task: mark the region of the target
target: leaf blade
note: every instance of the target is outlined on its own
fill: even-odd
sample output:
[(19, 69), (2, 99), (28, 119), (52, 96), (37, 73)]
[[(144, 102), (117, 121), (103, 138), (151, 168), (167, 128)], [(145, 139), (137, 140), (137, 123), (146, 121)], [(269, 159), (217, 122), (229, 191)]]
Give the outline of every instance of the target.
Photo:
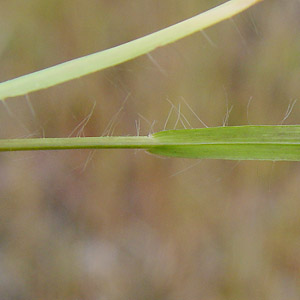
[(251, 6), (262, 0), (232, 0), (225, 3), (198, 15), (176, 24), (143, 37), (110, 49), (102, 51), (59, 64), (55, 66), (0, 83), (0, 99), (5, 100), (6, 98), (24, 95), (36, 91), (60, 84), (119, 64), (150, 52), (157, 48), (171, 43), (229, 18), (245, 10)]
[(300, 161), (300, 126), (296, 125), (290, 126), (244, 126), (220, 127), (196, 129), (191, 129), (164, 131), (153, 134), (154, 138), (159, 140), (159, 142), (165, 146), (158, 146), (148, 150), (154, 154), (174, 157), (203, 159), (204, 158), (217, 159), (242, 160), (277, 160)]

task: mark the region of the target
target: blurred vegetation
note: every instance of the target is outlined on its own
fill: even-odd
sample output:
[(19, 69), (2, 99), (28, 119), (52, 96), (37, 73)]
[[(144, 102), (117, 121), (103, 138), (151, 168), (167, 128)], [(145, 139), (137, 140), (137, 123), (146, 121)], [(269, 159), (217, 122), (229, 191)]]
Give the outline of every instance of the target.
[[(79, 151), (4, 153), (0, 154), (0, 299), (196, 299), (216, 300), (227, 299), (300, 299), (300, 220), (299, 163), (196, 161), (177, 159), (163, 159), (138, 151)], [(300, 96), (300, 77), (299, 1), (266, 0), (243, 14), (207, 30), (145, 56), (105, 71), (24, 97), (10, 99), (0, 107), (0, 138), (28, 137), (65, 137), (71, 135), (100, 136), (115, 115), (114, 135), (136, 134), (136, 122), (141, 124), (140, 134), (148, 134), (153, 121), (155, 131), (163, 129), (171, 106), (167, 99), (182, 111), (193, 127), (202, 126), (185, 104), (182, 97), (208, 126), (222, 126), (227, 110), (232, 109), (228, 119), (228, 125), (257, 124), (281, 124), (289, 104)], [(177, 22), (223, 2), (212, 0), (171, 1), (145, 0), (84, 1), (74, 0), (1, 1), (0, 18), (0, 81), (2, 81), (128, 41)], [(300, 103), (296, 103), (285, 124), (299, 124)], [(167, 125), (168, 129), (174, 128), (177, 116), (174, 111)], [(84, 128), (78, 124), (93, 112)]]

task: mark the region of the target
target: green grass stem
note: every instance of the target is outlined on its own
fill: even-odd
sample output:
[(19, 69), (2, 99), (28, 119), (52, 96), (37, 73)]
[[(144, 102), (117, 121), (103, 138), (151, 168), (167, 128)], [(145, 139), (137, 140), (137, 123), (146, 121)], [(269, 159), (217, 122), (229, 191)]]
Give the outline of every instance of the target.
[(219, 6), (167, 28), (118, 46), (79, 58), (39, 71), (13, 79), (0, 83), (0, 99), (3, 100), (10, 97), (19, 96), (50, 87), (74, 79), (78, 78), (103, 69), (114, 66), (150, 52), (159, 47), (164, 46), (215, 24), (232, 17), (248, 8), (261, 0), (231, 0)]
[(0, 151), (14, 151), (37, 150), (55, 150), (78, 149), (115, 149), (119, 148), (128, 149), (136, 149), (140, 148), (145, 149), (151, 148), (157, 142), (153, 138), (145, 136), (126, 136), (116, 137), (113, 136), (109, 137), (83, 137), (61, 138), (41, 138), (19, 139), (0, 139)]
[(245, 126), (221, 127), (194, 129), (170, 130), (158, 132), (149, 136), (96, 137), (56, 138), (12, 139), (0, 140), (0, 151), (41, 150), (86, 149), (144, 149), (154, 154), (172, 157), (191, 158), (201, 159), (204, 158), (216, 159), (245, 160), (300, 161), (300, 125), (292, 126)]

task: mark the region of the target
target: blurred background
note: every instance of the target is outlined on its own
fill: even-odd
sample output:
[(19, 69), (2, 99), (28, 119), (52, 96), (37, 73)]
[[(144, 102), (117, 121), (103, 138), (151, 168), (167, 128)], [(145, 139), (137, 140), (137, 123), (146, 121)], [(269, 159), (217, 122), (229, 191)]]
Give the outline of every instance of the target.
[[(0, 153), (0, 299), (81, 299), (85, 300), (126, 299), (212, 300), (231, 299), (300, 299), (300, 164), (293, 162), (276, 162), (197, 160), (162, 158), (141, 151), (119, 150), (75, 150), (8, 153)], [(300, 96), (300, 40), (300, 1), (266, 0), (239, 16), (134, 60), (80, 79), (22, 97), (11, 98), (0, 105), (0, 138), (86, 136), (147, 134), (164, 129), (184, 128), (182, 122), (176, 123), (178, 112), (187, 119), (191, 128), (204, 127), (195, 114), (208, 126), (263, 124), (299, 124), (300, 102), (295, 102)], [(164, 1), (154, 0), (26, 0), (0, 2), (0, 82), (129, 41), (170, 25), (224, 2), (215, 0)], [(288, 117), (286, 111), (293, 106)]]

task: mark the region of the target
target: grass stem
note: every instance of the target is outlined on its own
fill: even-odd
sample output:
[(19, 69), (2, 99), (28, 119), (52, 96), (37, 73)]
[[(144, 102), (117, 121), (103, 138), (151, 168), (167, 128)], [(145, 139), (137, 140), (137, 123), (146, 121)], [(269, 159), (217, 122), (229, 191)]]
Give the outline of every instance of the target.
[(194, 129), (170, 130), (157, 132), (149, 136), (95, 137), (59, 138), (12, 139), (6, 139), (0, 140), (0, 151), (41, 150), (86, 149), (144, 149), (154, 154), (172, 157), (191, 158), (229, 159), (232, 160), (271, 160), (276, 161), (281, 160), (300, 161), (300, 125), (292, 126), (235, 126)]

